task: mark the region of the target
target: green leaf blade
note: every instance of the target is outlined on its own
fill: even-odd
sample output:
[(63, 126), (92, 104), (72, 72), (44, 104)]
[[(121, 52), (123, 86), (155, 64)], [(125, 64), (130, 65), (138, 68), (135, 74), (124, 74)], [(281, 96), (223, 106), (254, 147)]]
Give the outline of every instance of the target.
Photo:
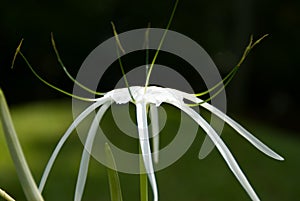
[(112, 153), (110, 146), (106, 143), (105, 145), (105, 149), (106, 157), (108, 163), (110, 167), (113, 167), (113, 169), (109, 168), (107, 168), (108, 177), (110, 190), (111, 197), (111, 201), (123, 201), (122, 195), (120, 182), (119, 178), (118, 173), (115, 169), (116, 169), (116, 165), (115, 160)]

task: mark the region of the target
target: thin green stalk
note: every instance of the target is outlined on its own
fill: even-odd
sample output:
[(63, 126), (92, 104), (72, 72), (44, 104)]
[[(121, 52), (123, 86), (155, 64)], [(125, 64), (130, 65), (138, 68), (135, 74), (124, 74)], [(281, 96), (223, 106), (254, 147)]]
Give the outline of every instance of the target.
[(140, 200), (143, 201), (148, 201), (148, 179), (146, 174), (141, 174), (140, 177)]
[(158, 55), (158, 53), (159, 53), (165, 38), (168, 30), (169, 30), (171, 24), (174, 16), (175, 14), (175, 12), (179, 2), (179, 0), (176, 0), (175, 4), (173, 8), (172, 12), (167, 25), (164, 32), (159, 44), (159, 45), (152, 61), (146, 78), (145, 87), (145, 93), (149, 84), (151, 73), (153, 68)]
[(225, 78), (211, 88), (206, 91), (199, 93), (195, 94), (196, 97), (197, 95), (197, 97), (205, 95), (213, 91), (225, 82), (226, 83), (230, 78), (231, 80), (233, 76), (234, 77), (235, 74), (238, 69), (236, 68), (240, 67), (238, 65), (234, 67), (230, 72), (230, 73), (227, 74)]
[(216, 92), (211, 96), (205, 100), (199, 103), (193, 104), (188, 104), (188, 106), (195, 107), (193, 106), (198, 106), (211, 100), (217, 96), (217, 95), (223, 91), (226, 86), (230, 83), (237, 71), (237, 69), (232, 73), (234, 74), (230, 77), (229, 78), (225, 84)]
[(116, 40), (117, 50), (118, 59), (121, 70), (123, 77), (124, 80), (132, 101), (134, 103), (135, 101), (131, 92), (129, 83), (127, 79), (127, 76), (126, 76), (122, 61), (120, 55), (119, 49), (121, 50), (122, 54), (125, 54), (125, 51), (123, 47), (122, 46), (117, 33), (115, 26), (113, 22), (111, 22), (111, 23), (113, 30), (114, 35)]
[(18, 176), (27, 200), (32, 201), (42, 201), (44, 200), (36, 185), (29, 168), (24, 155), (16, 133), (10, 114), (4, 95), (1, 89), (0, 90), (0, 117), (4, 132), (5, 137), (8, 147), (10, 153), (16, 169)]
[[(218, 83), (208, 90), (204, 92), (196, 94), (194, 95), (198, 97), (201, 96), (202, 96), (211, 92), (215, 90), (219, 87), (222, 86), (221, 88), (217, 90), (214, 94), (207, 99), (199, 103), (195, 104), (188, 104), (188, 106), (198, 106), (213, 99), (214, 98), (220, 93), (224, 90), (224, 89), (231, 81), (236, 74), (238, 70), (252, 49), (266, 37), (269, 35), (267, 34), (256, 40), (253, 44), (253, 38), (252, 34), (250, 37), (250, 41), (246, 48), (245, 49), (241, 58), (238, 63), (229, 73), (223, 80)], [(224, 84), (224, 85), (221, 84), (225, 83)]]
[(149, 33), (151, 25), (152, 24), (148, 23), (148, 26), (145, 33), (145, 38), (144, 47), (146, 51), (146, 55), (145, 59), (146, 65), (146, 76), (148, 75), (149, 67)]
[(79, 100), (88, 101), (95, 101), (91, 99), (78, 96), (75, 95), (65, 91), (51, 84), (45, 80), (40, 76), (39, 75), (33, 68), (27, 59), (20, 50), (23, 40), (24, 39), (22, 39), (19, 45), (16, 50), (12, 63), (12, 69), (14, 66), (15, 60), (17, 55), (20, 54), (23, 59), (26, 63), (29, 68), (36, 77), (45, 84), (50, 87), (60, 92), (73, 98), (75, 98)]
[(104, 95), (105, 93), (95, 91), (90, 89), (79, 82), (70, 74), (65, 66), (62, 61), (58, 51), (56, 45), (54, 38), (53, 33), (51, 33), (51, 42), (56, 55), (58, 61), (64, 71), (69, 78), (77, 85), (88, 92), (89, 92), (96, 95)]
[(142, 153), (141, 154), (141, 150), (139, 147), (140, 161), (140, 200), (143, 201), (148, 201), (148, 181), (147, 174), (143, 173), (145, 172), (145, 169), (143, 159), (141, 155)]

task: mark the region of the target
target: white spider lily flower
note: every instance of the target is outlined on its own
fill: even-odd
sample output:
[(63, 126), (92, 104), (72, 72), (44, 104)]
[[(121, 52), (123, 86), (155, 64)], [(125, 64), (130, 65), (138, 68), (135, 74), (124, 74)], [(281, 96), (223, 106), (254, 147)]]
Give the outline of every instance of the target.
[[(175, 89), (149, 86), (150, 76), (156, 60), (157, 56), (160, 51), (173, 18), (179, 0), (176, 0), (173, 10), (166, 28), (162, 37), (150, 66), (146, 68), (147, 75), (144, 87), (139, 86), (131, 87), (127, 81), (126, 74), (121, 61), (119, 50), (125, 55), (125, 50), (122, 46), (113, 23), (112, 25), (116, 41), (118, 58), (123, 77), (127, 88), (116, 89), (106, 93), (96, 92), (83, 85), (71, 76), (62, 62), (58, 53), (52, 34), (51, 37), (52, 44), (58, 60), (66, 74), (73, 82), (84, 90), (93, 94), (103, 96), (100, 98), (94, 99), (90, 99), (78, 96), (62, 90), (49, 83), (37, 74), (20, 50), (23, 39), (20, 43), (13, 58), (12, 67), (18, 53), (20, 54), (34, 75), (41, 81), (52, 88), (76, 99), (80, 100), (94, 102), (90, 106), (83, 110), (73, 122), (58, 143), (46, 167), (40, 183), (39, 190), (42, 192), (50, 172), (59, 152), (67, 139), (73, 131), (87, 116), (100, 107), (90, 126), (82, 155), (74, 199), (76, 201), (81, 201), (85, 185), (89, 165), (90, 155), (97, 130), (102, 117), (111, 104), (127, 104), (132, 101), (136, 106), (137, 129), (142, 157), (145, 169), (149, 179), (152, 188), (154, 201), (158, 201), (158, 192), (153, 162), (157, 163), (159, 159), (158, 155), (159, 151), (159, 120), (157, 108), (163, 103), (167, 103), (176, 107), (185, 113), (201, 127), (215, 145), (229, 167), (240, 183), (249, 195), (253, 201), (258, 201), (259, 199), (249, 182), (231, 153), (221, 138), (211, 126), (203, 117), (189, 106), (193, 106), (184, 102), (185, 99), (194, 103), (193, 105), (202, 107), (211, 112), (228, 124), (258, 149), (267, 155), (278, 160), (284, 160), (282, 157), (273, 151), (231, 118), (224, 113), (208, 103), (207, 102), (212, 99), (222, 91), (235, 75), (237, 71), (253, 47), (259, 43), (268, 35), (265, 35), (256, 41), (253, 41), (253, 36), (250, 37), (250, 42), (238, 63), (223, 80), (205, 92), (197, 94), (189, 94)], [(147, 109), (150, 104), (150, 114), (152, 135), (149, 135), (147, 116)], [(196, 97), (198, 97), (214, 91), (217, 90), (210, 98), (204, 101)], [(151, 150), (150, 141), (151, 136), (153, 139), (153, 150)], [(146, 31), (146, 42), (148, 39)]]
[[(229, 167), (240, 183), (252, 199), (256, 201), (259, 199), (233, 156), (221, 138), (206, 120), (199, 114), (185, 103), (184, 99), (197, 103), (204, 102), (193, 94), (189, 94), (175, 89), (150, 86), (145, 89), (145, 87), (136, 86), (130, 88), (132, 96), (128, 93), (128, 88), (115, 89), (107, 93), (102, 97), (94, 100), (94, 103), (83, 111), (74, 121), (59, 142), (50, 159), (43, 175), (40, 185), (40, 190), (42, 191), (53, 164), (61, 148), (66, 140), (79, 123), (93, 111), (99, 107), (101, 107), (98, 111), (90, 127), (85, 144), (85, 148), (83, 152), (81, 162), (76, 188), (74, 201), (80, 201), (82, 196), (87, 175), (89, 163), (90, 153), (95, 135), (100, 121), (103, 115), (112, 103), (121, 104), (126, 104), (132, 101), (133, 96), (135, 101), (136, 109), (137, 127), (141, 151), (144, 164), (153, 192), (154, 201), (158, 201), (158, 192), (156, 180), (154, 172), (153, 161), (158, 161), (158, 137), (153, 134), (156, 138), (154, 141), (154, 151), (151, 151), (147, 119), (147, 113), (146, 106), (148, 105), (157, 109), (162, 103), (168, 103), (178, 108), (184, 112), (200, 126), (207, 134), (215, 145)], [(236, 122), (219, 110), (208, 103), (204, 103), (199, 105), (208, 110), (223, 120), (233, 128), (258, 149), (267, 155), (278, 160), (284, 160), (281, 156), (274, 152)], [(150, 116), (154, 123), (154, 128), (151, 132), (158, 132), (158, 113), (152, 107), (152, 112), (150, 111)]]

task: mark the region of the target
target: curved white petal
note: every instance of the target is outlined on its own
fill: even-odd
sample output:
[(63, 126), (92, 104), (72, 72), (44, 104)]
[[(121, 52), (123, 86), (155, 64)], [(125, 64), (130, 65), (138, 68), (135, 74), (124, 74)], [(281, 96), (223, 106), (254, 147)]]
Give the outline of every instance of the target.
[[(283, 160), (285, 159), (272, 150), (249, 132), (239, 124), (231, 118), (215, 107), (208, 103), (203, 103), (199, 106), (201, 106), (214, 114), (224, 121), (234, 129), (242, 136), (258, 149), (265, 154), (275, 159), (279, 160)], [(200, 103), (204, 101), (200, 99), (191, 94), (187, 94), (183, 92), (177, 92), (182, 94), (182, 96), (188, 100), (193, 101), (191, 102)]]
[(192, 109), (187, 106), (169, 102), (171, 104), (179, 108), (192, 118), (193, 120), (199, 124), (208, 135), (215, 144), (217, 148), (223, 157), (229, 167), (238, 180), (244, 188), (251, 198), (251, 199), (255, 201), (259, 201), (258, 197), (253, 189), (237, 163), (230, 151), (220, 137), (208, 123), (196, 112)]
[[(146, 104), (153, 104), (157, 107), (164, 102), (171, 104), (179, 108), (186, 113), (198, 123), (205, 131), (216, 146), (231, 170), (241, 184), (253, 200), (257, 201), (259, 199), (229, 150), (218, 134), (215, 131), (197, 112), (190, 108), (184, 103), (184, 99), (197, 103), (203, 102), (192, 94), (185, 93), (174, 89), (157, 87), (148, 87), (146, 92), (144, 87), (129, 87), (136, 102), (136, 107), (138, 130), (140, 143), (143, 160), (148, 177), (153, 190), (154, 201), (158, 201), (158, 194), (157, 185), (154, 173), (148, 130), (147, 119)], [(70, 127), (57, 146), (47, 166), (40, 185), (42, 190), (47, 177), (57, 155), (60, 149), (72, 130), (96, 107), (98, 107), (106, 101), (109, 100), (116, 102), (118, 104), (124, 104), (130, 102), (131, 98), (126, 87), (122, 89), (116, 89), (108, 93), (102, 98), (96, 100), (98, 105), (93, 104), (94, 108), (90, 109), (90, 107), (80, 114)], [(266, 154), (278, 160), (283, 160), (283, 158), (274, 152), (241, 126), (218, 109), (207, 103), (204, 103), (200, 105), (214, 114), (223, 120), (238, 132), (251, 143), (260, 150)], [(78, 178), (82, 191), (78, 198), (82, 195), (89, 160), (89, 156), (84, 151), (81, 163), (83, 164), (79, 176), (81, 179)], [(150, 110), (152, 123), (158, 119), (154, 111)], [(154, 139), (154, 152), (158, 154), (158, 144), (157, 139)], [(152, 131), (158, 130), (158, 124), (154, 123), (155, 128), (152, 128)], [(154, 153), (154, 160), (156, 161), (157, 157)], [(104, 101), (99, 104), (99, 102)]]
[(222, 112), (218, 109), (207, 103), (203, 103), (202, 107), (203, 107), (210, 111), (216, 115), (223, 120), (233, 128), (258, 149), (262, 152), (271, 157), (278, 160), (283, 160), (285, 159), (272, 150), (258, 139), (249, 132), (239, 124), (231, 118)]
[(152, 104), (150, 104), (150, 110), (151, 128), (152, 132), (153, 148), (153, 154), (154, 162), (157, 163), (159, 162), (159, 123), (158, 110), (156, 106)]
[(140, 145), (143, 159), (145, 168), (148, 175), (149, 181), (152, 187), (154, 197), (154, 201), (158, 201), (158, 193), (156, 180), (155, 178), (153, 165), (149, 140), (149, 138), (147, 120), (146, 103), (142, 101), (143, 102), (136, 103), (136, 108), (137, 120), (139, 137)]
[(47, 164), (41, 179), (39, 187), (40, 192), (42, 192), (46, 182), (49, 174), (51, 170), (56, 158), (58, 154), (65, 142), (72, 132), (81, 121), (87, 116), (95, 109), (100, 106), (104, 103), (111, 100), (109, 97), (104, 96), (104, 97), (96, 100), (98, 101), (94, 103), (84, 110), (73, 122), (62, 137), (55, 148)]
[(89, 165), (90, 157), (90, 153), (91, 153), (94, 140), (96, 134), (99, 126), (99, 124), (104, 114), (107, 110), (111, 104), (110, 102), (105, 102), (101, 107), (97, 113), (92, 123), (88, 133), (86, 141), (84, 147), (80, 164), (80, 167), (77, 180), (75, 193), (74, 200), (75, 201), (80, 201), (82, 198), (83, 193), (85, 184), (86, 182), (87, 174)]

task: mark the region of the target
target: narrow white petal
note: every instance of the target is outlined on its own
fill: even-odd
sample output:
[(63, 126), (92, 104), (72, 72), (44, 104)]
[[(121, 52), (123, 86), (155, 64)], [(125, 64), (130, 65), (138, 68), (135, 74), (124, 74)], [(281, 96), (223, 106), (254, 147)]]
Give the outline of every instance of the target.
[(77, 180), (75, 192), (74, 201), (80, 201), (82, 198), (83, 193), (86, 181), (89, 164), (90, 158), (90, 153), (91, 153), (94, 140), (96, 134), (99, 126), (99, 124), (104, 114), (109, 107), (111, 103), (107, 102), (100, 108), (95, 117), (93, 121), (89, 130), (85, 144), (83, 151), (81, 160), (80, 167)]
[(150, 104), (150, 111), (151, 125), (152, 131), (153, 149), (153, 154), (154, 162), (157, 163), (159, 162), (159, 123), (158, 110), (156, 106), (152, 104)]
[(233, 128), (242, 136), (246, 139), (253, 145), (262, 152), (271, 157), (278, 160), (283, 160), (285, 159), (272, 150), (258, 139), (249, 132), (239, 124), (231, 118), (218, 109), (211, 105), (207, 103), (203, 103), (202, 106), (203, 107), (210, 111), (223, 120)]
[(65, 142), (72, 132), (84, 118), (88, 116), (93, 110), (100, 106), (105, 102), (110, 100), (110, 98), (108, 97), (104, 97), (99, 99), (94, 103), (83, 111), (73, 122), (62, 137), (55, 148), (47, 164), (41, 179), (39, 187), (40, 192), (42, 192), (46, 182), (49, 174), (55, 161), (58, 154)]
[(191, 117), (194, 121), (198, 123), (208, 135), (215, 144), (217, 148), (223, 157), (229, 167), (240, 183), (244, 188), (251, 198), (251, 199), (255, 201), (259, 201), (258, 197), (253, 189), (245, 176), (230, 151), (220, 137), (208, 123), (196, 112), (192, 109), (187, 106), (183, 105), (175, 104), (170, 102), (170, 103), (179, 108)]
[(83, 149), (82, 157), (81, 160), (80, 164), (80, 168), (77, 179), (76, 187), (75, 192), (74, 201), (80, 201), (82, 198), (84, 188), (86, 180), (88, 168), (89, 166), (90, 156), (89, 158), (90, 154), (86, 149)]
[[(234, 129), (242, 136), (258, 149), (265, 154), (275, 159), (279, 160), (283, 160), (285, 159), (272, 150), (258, 139), (249, 132), (239, 124), (231, 118), (215, 107), (208, 103), (204, 103), (199, 106), (201, 106), (214, 114), (224, 121)], [(180, 93), (186, 99), (196, 103), (200, 103), (204, 101), (194, 96), (191, 96), (191, 94), (187, 94), (182, 92), (177, 92)]]
[(154, 197), (154, 201), (158, 201), (158, 193), (156, 181), (154, 173), (154, 171), (150, 147), (148, 130), (147, 119), (146, 104), (145, 102), (141, 102), (136, 104), (136, 108), (137, 120), (139, 137), (140, 145), (143, 159), (145, 168), (148, 175), (149, 181), (151, 185), (153, 192)]

